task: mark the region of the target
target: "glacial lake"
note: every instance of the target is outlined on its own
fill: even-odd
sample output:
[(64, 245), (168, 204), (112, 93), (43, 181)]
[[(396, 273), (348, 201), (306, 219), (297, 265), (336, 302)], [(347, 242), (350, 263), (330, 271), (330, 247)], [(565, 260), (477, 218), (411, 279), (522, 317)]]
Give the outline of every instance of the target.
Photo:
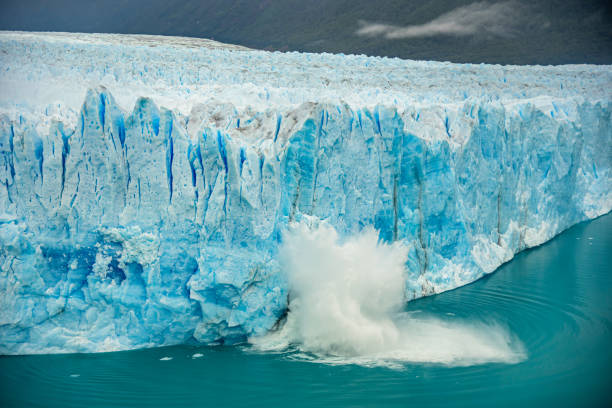
[(215, 407), (219, 406), (356, 407), (408, 406), (427, 407), (501, 407), (505, 406), (612, 407), (612, 215), (608, 215), (576, 226), (544, 245), (521, 253), (494, 273), (472, 284), (449, 292), (407, 303), (406, 312), (430, 314), (449, 321), (474, 322), (494, 322), (505, 327), (523, 343), (527, 357), (516, 364), (495, 363), (453, 366), (428, 363), (367, 367), (351, 364), (332, 365), (305, 361), (287, 353), (254, 352), (250, 347), (203, 347), (181, 346), (113, 353), (19, 356), (0, 356), (0, 407)]

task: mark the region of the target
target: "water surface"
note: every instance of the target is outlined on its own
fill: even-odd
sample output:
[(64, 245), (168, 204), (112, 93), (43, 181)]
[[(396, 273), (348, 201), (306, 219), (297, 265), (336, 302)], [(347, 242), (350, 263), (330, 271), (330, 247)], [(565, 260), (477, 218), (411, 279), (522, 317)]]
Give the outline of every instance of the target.
[(416, 315), (427, 314), (451, 322), (501, 325), (520, 339), (525, 348), (526, 358), (517, 364), (494, 363), (452, 367), (436, 364), (404, 364), (395, 368), (321, 364), (300, 360), (290, 353), (258, 353), (247, 347), (173, 347), (113, 353), (0, 357), (0, 407), (86, 407), (289, 406), (522, 406), (612, 406), (612, 268), (608, 265), (612, 255), (612, 214), (578, 225), (543, 246), (524, 252), (493, 274), (472, 284), (453, 291), (409, 303), (405, 310)]

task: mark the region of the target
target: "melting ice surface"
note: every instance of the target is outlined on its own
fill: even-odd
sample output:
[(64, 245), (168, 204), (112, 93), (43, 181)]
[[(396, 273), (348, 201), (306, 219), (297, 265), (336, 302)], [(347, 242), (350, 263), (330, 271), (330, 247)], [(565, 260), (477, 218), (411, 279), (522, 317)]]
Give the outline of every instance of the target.
[(436, 317), (417, 317), (400, 311), (405, 303), (406, 262), (409, 248), (399, 241), (389, 244), (381, 243), (375, 229), (367, 229), (355, 236), (342, 241), (333, 227), (310, 220), (290, 226), (280, 250), (281, 264), (288, 274), (290, 291), (289, 312), (281, 328), (263, 337), (251, 339), (256, 348), (269, 351), (285, 351), (295, 347), (304, 353), (297, 356), (327, 363), (395, 366), (403, 362), (424, 362), (451, 365), (470, 365), (491, 362), (515, 363), (525, 358), (523, 345), (507, 331), (495, 324), (442, 320)]
[(519, 343), (503, 328), (400, 315), (401, 302), (455, 288), (488, 274), (522, 250), (542, 243), (575, 224), (612, 210), (611, 133), (612, 69), (608, 66), (522, 67), (454, 64), (325, 54), (275, 53), (247, 50), (204, 40), (139, 36), (1, 32), (0, 37), (0, 354), (108, 351), (188, 343), (235, 344), (266, 335), (291, 308), (277, 340), (321, 356), (400, 355), (399, 360), (425, 359), (459, 365), (474, 360), (511, 361), (521, 358)]

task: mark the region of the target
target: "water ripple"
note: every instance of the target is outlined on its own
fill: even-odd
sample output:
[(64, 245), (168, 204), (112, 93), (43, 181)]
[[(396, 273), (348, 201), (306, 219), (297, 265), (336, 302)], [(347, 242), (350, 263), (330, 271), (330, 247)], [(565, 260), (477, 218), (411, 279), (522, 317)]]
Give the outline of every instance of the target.
[(544, 246), (523, 253), (491, 275), (463, 288), (407, 304), (403, 317), (416, 320), (431, 317), (453, 324), (494, 322), (517, 336), (526, 349), (526, 359), (516, 364), (493, 363), (454, 367), (428, 363), (401, 363), (399, 369), (353, 365), (316, 364), (322, 358), (292, 348), (274, 353), (257, 351), (250, 347), (176, 347), (100, 354), (0, 357), (0, 407), (94, 407), (290, 406), (467, 406), (474, 407), (539, 405), (544, 406), (612, 406), (612, 351), (612, 298), (609, 291), (612, 284), (609, 261), (612, 250), (612, 216), (608, 215), (592, 222), (575, 227)]

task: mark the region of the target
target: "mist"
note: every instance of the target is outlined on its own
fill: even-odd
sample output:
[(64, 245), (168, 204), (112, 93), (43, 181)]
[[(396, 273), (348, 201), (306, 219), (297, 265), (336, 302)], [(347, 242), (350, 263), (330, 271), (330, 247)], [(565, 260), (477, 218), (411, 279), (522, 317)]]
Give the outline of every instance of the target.
[(477, 2), (464, 6), (456, 8), (424, 24), (402, 26), (364, 21), (360, 22), (361, 26), (356, 32), (357, 36), (374, 37), (382, 37), (388, 39), (403, 39), (443, 35), (452, 36), (476, 36), (499, 37), (512, 37), (518, 34), (526, 24), (544, 27), (548, 26), (549, 22), (541, 16), (532, 13), (523, 5), (514, 1), (509, 1), (497, 3), (491, 3), (486, 2)]

